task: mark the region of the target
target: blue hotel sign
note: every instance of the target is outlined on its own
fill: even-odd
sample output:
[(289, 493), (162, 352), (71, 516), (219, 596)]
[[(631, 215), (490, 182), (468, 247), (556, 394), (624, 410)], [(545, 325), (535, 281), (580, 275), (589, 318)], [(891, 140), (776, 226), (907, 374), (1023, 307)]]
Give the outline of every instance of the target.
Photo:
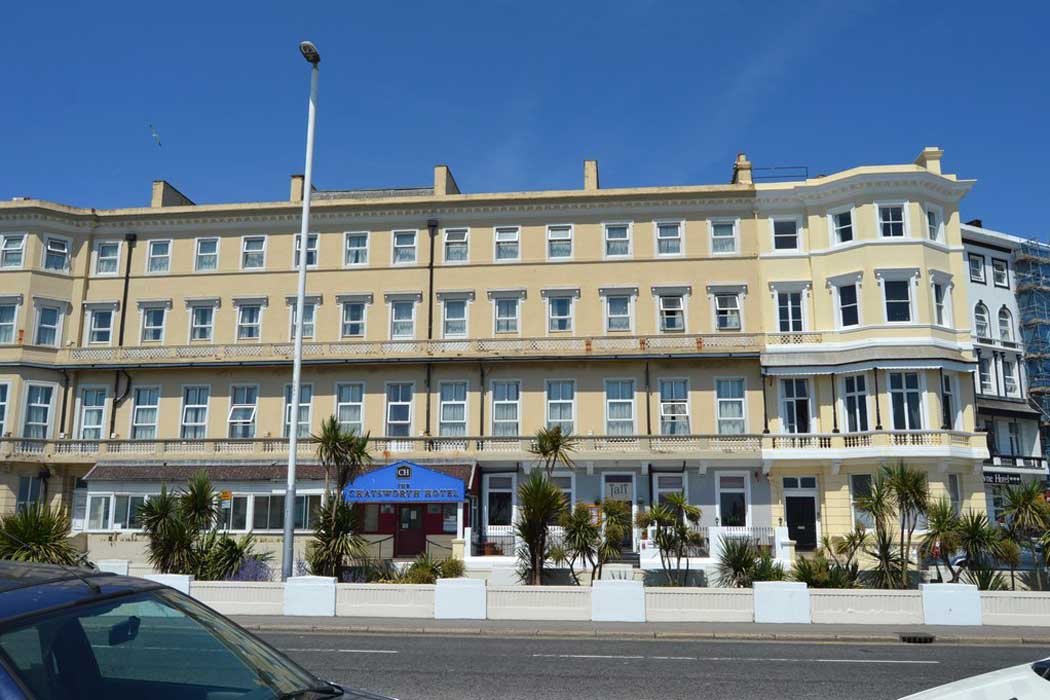
[(464, 484), (462, 480), (417, 464), (401, 461), (359, 476), (355, 481), (345, 487), (343, 494), (345, 501), (353, 503), (458, 503), (464, 500)]

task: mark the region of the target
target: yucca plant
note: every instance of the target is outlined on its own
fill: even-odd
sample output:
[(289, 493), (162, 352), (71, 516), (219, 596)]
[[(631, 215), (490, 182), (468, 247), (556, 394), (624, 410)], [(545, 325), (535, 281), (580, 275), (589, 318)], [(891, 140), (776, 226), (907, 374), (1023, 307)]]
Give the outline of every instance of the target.
[(314, 575), (325, 576), (338, 576), (340, 569), (356, 559), (364, 558), (367, 551), (367, 543), (358, 533), (360, 529), (360, 511), (334, 494), (316, 510), (313, 535), (307, 546), (307, 560)]
[(754, 541), (749, 538), (730, 537), (721, 539), (721, 551), (716, 569), (718, 582), (721, 587), (746, 588), (751, 586), (753, 581), (757, 562), (760, 556), (758, 548)]
[(890, 531), (883, 529), (876, 529), (875, 533), (868, 539), (862, 551), (875, 562), (875, 569), (865, 572), (865, 577), (872, 587), (883, 589), (897, 588), (901, 579), (901, 573), (902, 569), (899, 550)]
[(22, 562), (77, 565), (80, 555), (69, 539), (70, 521), (68, 511), (61, 509), (52, 509), (40, 502), (22, 508), (11, 514), (4, 516), (0, 522), (0, 558)]
[(1004, 576), (999, 572), (989, 566), (979, 565), (966, 570), (965, 577), (968, 584), (976, 586), (980, 591), (1004, 591), (1009, 589)]
[(920, 518), (925, 514), (928, 506), (929, 490), (927, 477), (923, 472), (909, 468), (901, 461), (895, 465), (883, 467), (883, 471), (897, 515), (899, 528), (899, 538), (898, 542), (900, 566), (899, 588), (908, 588), (908, 572), (912, 540)]

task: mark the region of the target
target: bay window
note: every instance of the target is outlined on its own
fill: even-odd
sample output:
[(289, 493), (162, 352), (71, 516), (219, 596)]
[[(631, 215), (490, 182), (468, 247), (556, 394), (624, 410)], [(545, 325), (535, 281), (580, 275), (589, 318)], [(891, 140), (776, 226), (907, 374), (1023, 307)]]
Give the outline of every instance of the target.
[(833, 244), (842, 244), (854, 241), (853, 218), (852, 209), (846, 209), (841, 211), (831, 213), (829, 216)]
[(70, 243), (67, 239), (51, 237), (45, 237), (44, 269), (55, 271), (66, 272), (69, 270), (70, 258)]
[(866, 374), (846, 376), (843, 380), (843, 397), (846, 414), (846, 426), (848, 433), (865, 432), (869, 430), (868, 410), (868, 396)]
[(882, 237), (904, 237), (906, 234), (905, 217), (905, 208), (903, 204), (880, 204), (876, 205), (879, 231)]
[(889, 377), (889, 387), (894, 430), (922, 430), (924, 422), (922, 416), (922, 394), (919, 374), (914, 372), (890, 372)]
[(800, 249), (799, 222), (795, 219), (772, 219), (773, 237), (773, 247), (775, 251), (796, 251)]
[(797, 378), (781, 379), (783, 427), (783, 433), (804, 434), (811, 432), (810, 417), (810, 400), (809, 383), (807, 379)]
[(23, 267), (26, 234), (18, 233), (9, 233), (0, 235), (0, 268), (7, 269), (17, 269)]
[(37, 304), (36, 315), (36, 328), (33, 344), (54, 347), (59, 346), (61, 321), (63, 311), (59, 306), (46, 304)]

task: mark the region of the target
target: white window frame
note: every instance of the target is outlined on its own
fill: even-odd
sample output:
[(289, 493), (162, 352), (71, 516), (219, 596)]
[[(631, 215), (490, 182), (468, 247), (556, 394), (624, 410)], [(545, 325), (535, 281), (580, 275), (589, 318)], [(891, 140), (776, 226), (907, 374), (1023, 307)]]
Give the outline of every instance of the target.
[[(309, 232), (306, 238), (306, 257), (307, 269), (314, 269), (318, 268), (320, 259), (320, 234), (317, 232)], [(293, 245), (291, 265), (291, 270), (299, 270), (298, 260), (301, 246), (300, 244), (301, 233), (295, 233), (292, 241)], [(310, 263), (311, 252), (313, 256), (314, 263)], [(311, 241), (315, 244), (311, 246)]]
[[(387, 300), (388, 315), (389, 321), (388, 331), (390, 340), (414, 340), (416, 336), (416, 326), (417, 306), (419, 302), (418, 294), (410, 296), (389, 296)], [(394, 316), (395, 305), (404, 303), (411, 304), (411, 318), (407, 321), (411, 323), (411, 332), (407, 334), (394, 335), (394, 327), (395, 322), (406, 323), (404, 319), (397, 321)]]
[(719, 470), (716, 475), (715, 510), (717, 521), (722, 527), (729, 527), (724, 524), (724, 519), (721, 512), (721, 496), (723, 492), (730, 493), (737, 493), (740, 491), (735, 488), (723, 488), (722, 481), (724, 477), (742, 477), (744, 485), (743, 492), (745, 499), (745, 527), (750, 527), (752, 524), (752, 500), (750, 480), (750, 473), (746, 471), (723, 471)]
[[(917, 431), (925, 430), (929, 422), (927, 402), (926, 377), (924, 372), (917, 370), (896, 370), (887, 372), (885, 380), (886, 384), (885, 388), (889, 403), (890, 425), (892, 430)], [(917, 389), (919, 400), (919, 426), (910, 426), (899, 429), (895, 427), (897, 417), (895, 413), (893, 398), (892, 375), (902, 375), (902, 388), (907, 409), (907, 398), (906, 379), (907, 374), (915, 374), (917, 378)], [(908, 414), (905, 413), (905, 420)]]
[[(391, 231), (391, 264), (394, 266), (402, 266), (417, 265), (419, 257), (419, 233), (418, 229), (397, 229)], [(412, 234), (412, 246), (398, 245), (397, 240), (399, 234)], [(412, 252), (412, 260), (398, 261), (398, 249), (410, 249)]]
[[(512, 531), (517, 518), (517, 488), (518, 484), (517, 473), (496, 472), (483, 474), (482, 479), (483, 483), (481, 509), (482, 523), (479, 524), (483, 531)], [(507, 525), (490, 525), (489, 496), (491, 492), (502, 493), (510, 493), (511, 499), (511, 523)], [(511, 488), (502, 488), (493, 489), (490, 484), (490, 480), (494, 477), (498, 478), (503, 477), (511, 478)]]
[[(129, 439), (158, 440), (159, 423), (161, 403), (161, 389), (159, 385), (132, 386), (132, 409), (129, 418), (129, 428), (128, 435)], [(139, 392), (151, 392), (156, 391), (157, 401), (156, 405), (139, 405), (138, 400)], [(153, 409), (155, 417), (153, 423), (139, 422), (138, 417), (140, 408)], [(139, 438), (135, 437), (136, 428), (152, 428), (153, 436), (148, 438)]]
[[(321, 298), (317, 296), (308, 296), (304, 298), (303, 315), (305, 319), (311, 319), (304, 322), (302, 336), (304, 340), (312, 340), (316, 337), (317, 329), (318, 308), (321, 306)], [(289, 335), (289, 341), (294, 343), (296, 322), (297, 300), (293, 297), (289, 297), (287, 300), (289, 324), (288, 323)]]
[[(114, 303), (90, 303), (85, 305), (85, 321), (83, 331), (83, 341), (84, 345), (103, 346), (109, 346), (113, 345), (115, 327), (118, 304)], [(109, 326), (104, 328), (96, 328), (95, 323), (98, 313), (109, 313)], [(95, 340), (95, 332), (103, 332), (107, 335), (105, 340)]]
[[(446, 339), (461, 339), (470, 337), (470, 325), (471, 305), (474, 298), (473, 292), (438, 292), (437, 296), (441, 307), (441, 338)], [(458, 334), (449, 334), (447, 326), (449, 321), (448, 312), (448, 302), (463, 302), (463, 332)], [(461, 319), (450, 319), (456, 321)]]
[[(445, 265), (466, 265), (470, 263), (470, 227), (460, 226), (462, 227), (448, 227), (443, 229), (442, 244), (442, 259)], [(465, 258), (461, 260), (450, 260), (447, 255), (448, 251), (448, 247), (450, 243), (461, 244), (465, 247)], [(462, 234), (462, 241), (450, 241), (450, 236), (458, 237)]]
[[(168, 312), (171, 308), (171, 304), (170, 300), (162, 300), (154, 301), (140, 300), (138, 303), (140, 315), (139, 324), (139, 340), (140, 344), (154, 344), (163, 345), (165, 340), (168, 317)], [(146, 338), (146, 322), (149, 311), (158, 310), (162, 311), (163, 319), (160, 329), (160, 337), (154, 340)]]
[[(179, 419), (179, 440), (200, 440), (208, 438), (208, 424), (211, 395), (211, 384), (187, 384), (181, 386), (181, 398)], [(198, 390), (204, 389), (207, 393), (206, 403), (202, 404), (188, 404), (186, 400), (187, 390)], [(198, 409), (204, 407), (203, 421), (191, 423), (187, 423), (187, 409)], [(203, 436), (186, 436), (187, 429), (195, 429), (203, 427)]]
[[(849, 398), (853, 397), (859, 407), (859, 400), (862, 396), (864, 408), (865, 428), (855, 432), (871, 432), (873, 425), (873, 406), (872, 381), (867, 371), (847, 373), (833, 379), (839, 383), (839, 394), (838, 409), (840, 413), (840, 419), (843, 432), (848, 434), (855, 431), (850, 430), (850, 421)], [(864, 389), (863, 393), (856, 391), (856, 378), (862, 378), (864, 383)], [(847, 379), (854, 379), (854, 388), (853, 392), (847, 391)], [(858, 417), (858, 429), (860, 426), (859, 415)]]
[[(85, 384), (80, 386), (76, 398), (74, 434), (78, 440), (101, 440), (107, 438), (107, 419), (110, 407), (108, 386), (101, 384)], [(101, 391), (103, 398), (101, 406), (87, 405), (84, 400), (85, 394), (89, 392), (98, 392)], [(100, 417), (97, 423), (87, 427), (85, 419), (89, 409)], [(85, 429), (98, 429), (98, 438), (89, 438), (84, 436)]]
[[(354, 430), (356, 435), (361, 436), (365, 435), (366, 417), (365, 411), (366, 401), (366, 384), (362, 381), (354, 381), (344, 382), (335, 382), (334, 400), (335, 406), (335, 415), (341, 427), (345, 430)], [(341, 417), (341, 411), (343, 407), (356, 407), (358, 408), (360, 419), (356, 425), (349, 421), (343, 421)], [(352, 394), (354, 388), (358, 388), (360, 392), (360, 402), (340, 400), (340, 390), (344, 387), (349, 387)]]
[[(268, 243), (268, 237), (263, 234), (246, 235), (241, 237), (241, 246), (240, 269), (243, 271), (262, 270), (266, 270), (266, 263)], [(255, 255), (261, 254), (262, 260), (259, 265), (247, 266), (246, 261), (248, 254)], [(259, 241), (263, 241), (261, 250), (255, 250), (251, 251), (247, 250), (248, 241)]]
[[(947, 328), (954, 328), (953, 289), (954, 285), (952, 275), (935, 270), (929, 270), (930, 284), (931, 324), (938, 327)], [(938, 285), (942, 287), (944, 292), (943, 301), (943, 323), (938, 322), (936, 291)]]
[[(574, 237), (574, 226), (571, 224), (551, 224), (546, 227), (546, 260), (549, 262), (563, 262), (573, 260), (575, 252)], [(568, 240), (569, 248), (569, 254), (566, 256), (552, 256), (552, 242)], [(551, 237), (554, 232), (558, 232), (558, 238)], [(563, 237), (561, 233), (565, 233), (568, 235)]]
[[(438, 390), (437, 394), (438, 404), (437, 420), (438, 424), (438, 437), (460, 438), (469, 435), (470, 413), (470, 383), (466, 380), (446, 380), (438, 383)], [(443, 397), (443, 389), (447, 386), (462, 386), (464, 390), (463, 401), (454, 400), (446, 401)], [(463, 417), (461, 421), (446, 421), (444, 417), (445, 406), (462, 405), (463, 409)], [(462, 424), (463, 433), (454, 435), (447, 435), (442, 432), (445, 424), (452, 425)]]
[[(688, 472), (684, 471), (677, 472), (653, 472), (653, 498), (654, 504), (661, 504), (663, 496), (680, 493), (684, 495), (688, 501), (689, 488), (688, 485)], [(680, 488), (661, 486), (661, 480), (667, 478), (674, 478), (681, 479), (682, 486)]]
[(12, 405), (13, 403), (13, 383), (10, 381), (0, 381), (0, 413), (0, 435), (7, 435), (13, 415)]
[[(999, 310), (996, 317), (997, 323), (997, 338), (1000, 343), (1004, 345), (1015, 344), (1017, 336), (1014, 324), (1013, 315), (1009, 308), (1004, 305)], [(1005, 315), (1005, 330), (1007, 331), (1004, 338), (1004, 313)]]
[[(771, 251), (774, 255), (779, 254), (795, 254), (804, 251), (803, 238), (804, 226), (802, 217), (795, 215), (776, 215), (769, 217), (769, 230)], [(777, 248), (776, 244), (777, 240), (776, 227), (776, 223), (786, 221), (794, 222), (796, 227), (795, 236), (795, 242), (796, 244), (794, 248)]]
[[(228, 439), (254, 439), (258, 430), (258, 414), (259, 392), (260, 388), (258, 384), (248, 383), (232, 383), (229, 387), (228, 402), (229, 404), (226, 423), (226, 435)], [(235, 402), (237, 389), (254, 390), (255, 394), (255, 400), (253, 404)], [(250, 420), (233, 420), (233, 412), (237, 409), (243, 409), (251, 407)], [(251, 435), (246, 437), (239, 435), (235, 437), (232, 435), (234, 426), (242, 425), (250, 426)]]
[[(554, 423), (562, 423), (567, 422), (571, 424), (570, 431), (562, 431), (575, 434), (577, 425), (576, 417), (577, 415), (577, 398), (578, 394), (575, 379), (560, 379), (546, 379), (544, 383), (544, 404), (545, 408), (544, 419), (544, 425), (548, 428), (552, 428)], [(549, 397), (552, 383), (566, 383), (570, 385), (572, 389), (572, 400), (559, 399), (553, 400)], [(567, 403), (570, 407), (570, 418), (568, 421), (562, 420), (552, 420), (551, 415), (551, 408), (553, 404), (557, 404), (562, 405)]]
[[(290, 382), (284, 384), (282, 392), (282, 437), (286, 439), (290, 438), (290, 432), (292, 428), (292, 411), (296, 411), (295, 424), (297, 431), (301, 422), (298, 414), (302, 407), (307, 406), (307, 414), (305, 435), (301, 435), (300, 439), (309, 435), (313, 425), (312, 407), (314, 396), (314, 384), (307, 382), (300, 382), (299, 406), (293, 408), (291, 392), (293, 386)], [(308, 390), (309, 398), (306, 402), (302, 397)]]
[[(234, 299), (233, 301), (236, 311), (236, 316), (234, 332), (234, 342), (237, 343), (243, 342), (248, 343), (262, 343), (263, 322), (265, 311), (268, 305), (268, 300), (264, 297), (254, 298)], [(256, 324), (245, 324), (243, 320), (243, 310), (247, 308), (258, 308), (258, 319)], [(241, 333), (242, 328), (257, 326), (257, 334), (253, 337), (242, 337)]]
[[(635, 330), (635, 307), (638, 291), (638, 287), (600, 287), (599, 294), (602, 304), (603, 328), (606, 334), (633, 334)], [(613, 298), (627, 298), (627, 328), (614, 329), (610, 327), (611, 313), (609, 300)], [(618, 314), (617, 318), (624, 318)]]
[[(610, 221), (602, 223), (602, 229), (603, 235), (602, 242), (603, 258), (615, 260), (618, 259), (628, 259), (632, 258), (634, 253), (633, 246), (633, 223), (629, 221)], [(627, 252), (622, 254), (609, 254), (608, 249), (610, 240), (609, 235), (610, 228), (622, 228), (626, 230), (626, 234)]]
[[(716, 217), (708, 220), (708, 228), (709, 248), (711, 256), (726, 256), (738, 254), (740, 249), (739, 237), (739, 228), (740, 230), (739, 218), (721, 217)], [(732, 241), (732, 250), (728, 251), (715, 251), (715, 245), (716, 240), (728, 240)], [(717, 236), (715, 234), (716, 226), (730, 225), (732, 229), (731, 237)]]
[(859, 509), (856, 504), (859, 497), (856, 492), (854, 482), (854, 478), (859, 477), (866, 477), (870, 480), (869, 485), (875, 481), (875, 475), (871, 473), (850, 473), (847, 478), (847, 482), (849, 490), (851, 521), (851, 525), (855, 527), (859, 520), (859, 515), (864, 518), (864, 525), (869, 530), (873, 528), (873, 520), (871, 515), (866, 512)]
[[(367, 325), (369, 308), (372, 302), (373, 298), (369, 292), (364, 294), (355, 294), (337, 295), (337, 302), (339, 306), (339, 326), (341, 338), (355, 338), (366, 339), (368, 330)], [(362, 308), (361, 320), (358, 322), (346, 320), (348, 308), (355, 305), (360, 305)], [(346, 328), (348, 323), (360, 323), (361, 327), (361, 333), (347, 335)]]
[[(726, 292), (715, 292), (712, 296), (714, 307), (714, 328), (715, 332), (741, 332), (743, 329), (743, 313), (740, 293)], [(719, 324), (720, 313), (724, 312), (727, 319), (731, 318), (734, 311), (736, 316), (736, 327), (727, 324), (724, 328)], [(723, 308), (719, 300), (721, 298), (732, 299), (736, 309), (727, 306)]]
[[(994, 287), (1002, 289), (1010, 289), (1010, 279), (1009, 264), (1008, 260), (1001, 258), (991, 257), (992, 279), (992, 283)], [(998, 270), (996, 264), (1001, 263), (1003, 267), (1002, 271), (1005, 278), (1004, 283), (1000, 283), (998, 279)]]
[[(487, 295), (492, 305), (492, 331), (494, 336), (503, 336), (520, 335), (522, 325), (521, 320), (521, 310), (527, 293), (523, 288), (513, 290), (488, 290)], [(499, 302), (513, 300), (515, 303), (514, 330), (499, 331)]]
[[(773, 306), (773, 316), (777, 333), (801, 333), (810, 332), (812, 325), (810, 315), (810, 298), (812, 291), (812, 284), (808, 281), (778, 281), (769, 283)], [(780, 331), (780, 297), (782, 293), (792, 294), (799, 293), (799, 306), (801, 326), (801, 330), (794, 330)]]
[[(513, 422), (517, 427), (513, 434), (514, 437), (521, 435), (522, 431), (521, 420), (521, 388), (522, 384), (520, 380), (507, 378), (499, 378), (491, 381), (489, 392), (490, 394), (490, 406), (492, 407), (491, 424), (491, 432), (494, 437), (511, 437), (498, 434), (496, 429), (497, 423), (511, 423), (511, 421), (504, 419), (497, 419), (496, 405), (514, 405), (515, 409), (515, 418)], [(500, 384), (513, 385), (516, 389), (517, 398), (513, 401), (505, 399), (503, 400), (497, 400), (496, 395), (496, 384)]]
[[(987, 272), (986, 257), (982, 254), (974, 252), (968, 252), (967, 257), (967, 267), (970, 282), (980, 284), (987, 284)], [(980, 266), (975, 271), (974, 262), (980, 260)], [(978, 275), (974, 274), (979, 271)]]
[[(928, 240), (938, 243), (945, 243), (945, 231), (944, 212), (943, 208), (937, 205), (927, 202), (924, 207), (924, 231)], [(929, 230), (929, 216), (932, 212), (936, 218), (936, 229), (932, 236)]]
[(1004, 395), (1010, 398), (1020, 398), (1021, 394), (1020, 387), (1020, 382), (1018, 370), (1018, 362), (1014, 359), (1003, 356), (1001, 360), (1003, 379), (1003, 391)]
[[(827, 214), (827, 223), (829, 234), (829, 243), (831, 247), (846, 245), (853, 243), (857, 241), (857, 230), (856, 211), (854, 206), (850, 205), (830, 209)], [(850, 239), (845, 241), (841, 240), (841, 230), (846, 227), (839, 227), (836, 217), (843, 214), (849, 214), (850, 220)]]
[[(547, 335), (572, 334), (575, 329), (575, 322), (576, 302), (579, 298), (579, 290), (566, 289), (562, 290), (556, 289), (552, 290), (542, 290), (541, 295), (545, 301), (546, 331)], [(568, 327), (564, 329), (557, 329), (551, 328), (555, 319), (567, 318), (563, 316), (554, 317), (553, 312), (553, 300), (568, 300)]]
[(7, 341), (0, 340), (0, 344), (15, 344), (18, 340), (18, 330), (19, 314), (23, 303), (23, 298), (21, 294), (0, 294), (0, 307), (11, 307), (13, 311), (10, 322), (5, 322), (2, 326), (9, 326), (10, 334), (10, 339)]
[[(876, 238), (880, 240), (909, 239), (912, 235), (909, 218), (909, 202), (905, 200), (897, 201), (878, 201), (874, 203), (875, 226)], [(902, 212), (902, 230), (903, 232), (901, 236), (887, 236), (883, 234), (881, 213), (883, 208), (900, 207)]]
[(47, 418), (44, 424), (44, 435), (42, 439), (51, 439), (54, 434), (55, 422), (55, 408), (60, 389), (58, 384), (53, 382), (39, 381), (24, 381), (21, 405), (21, 426), (20, 435), (26, 438), (26, 430), (28, 426), (30, 393), (32, 388), (46, 388), (51, 390), (47, 407)]
[[(359, 267), (364, 267), (368, 266), (370, 257), (369, 252), (371, 240), (370, 232), (366, 230), (348, 231), (344, 232), (343, 251), (343, 264), (344, 268)], [(359, 262), (349, 262), (350, 240), (355, 237), (364, 237), (365, 243), (364, 248), (354, 248), (354, 250), (364, 250), (364, 260)]]
[[(650, 290), (655, 306), (655, 318), (657, 333), (685, 334), (689, 333), (689, 300), (692, 290), (691, 286), (687, 285), (672, 286), (653, 286)], [(663, 299), (667, 297), (681, 297), (681, 303), (682, 329), (665, 330), (663, 317), (664, 305)]]
[[(784, 376), (777, 382), (780, 425), (780, 433), (786, 435), (801, 435), (814, 434), (820, 432), (817, 423), (817, 401), (814, 395), (815, 384), (814, 377)], [(808, 433), (788, 431), (788, 415), (797, 415), (796, 411), (789, 411), (789, 401), (793, 405), (800, 397), (788, 397), (785, 390), (785, 381), (795, 382), (800, 381), (804, 382), (806, 389), (806, 396), (808, 411), (809, 429)]]
[[(39, 298), (34, 298), (35, 316), (33, 330), (32, 344), (44, 347), (62, 347), (65, 315), (68, 311), (68, 304), (64, 302), (60, 302)], [(40, 331), (42, 311), (46, 309), (56, 310), (55, 340), (54, 344), (41, 345), (38, 341)]]
[[(220, 272), (220, 260), (221, 238), (217, 236), (206, 236), (194, 238), (194, 273), (200, 273), (213, 274)], [(215, 267), (210, 269), (205, 269), (200, 266), (202, 255), (206, 255), (210, 257), (213, 254), (202, 254), (200, 250), (201, 243), (207, 241), (215, 241), (215, 250), (214, 254), (215, 260)]]
[[(949, 395), (952, 409), (950, 418), (952, 419), (946, 423), (949, 430), (960, 430), (962, 426), (963, 415), (959, 389), (960, 387), (957, 377), (944, 372), (940, 396), (942, 419), (943, 421), (944, 405), (943, 405), (945, 393)], [(944, 390), (947, 386), (947, 392)]]
[[(496, 264), (503, 263), (517, 262), (521, 260), (521, 226), (495, 226), (493, 229), (493, 259)], [(499, 238), (501, 233), (506, 234), (514, 233), (514, 241), (502, 241), (502, 243), (512, 243), (516, 246), (517, 254), (513, 257), (500, 258), (499, 253), (501, 240), (500, 242)]]
[[(631, 435), (637, 435), (637, 415), (636, 404), (637, 395), (635, 379), (630, 377), (614, 377), (604, 379), (603, 383), (604, 425), (604, 434), (611, 437)], [(617, 423), (629, 423), (630, 431), (623, 433), (614, 433), (609, 430), (612, 422), (610, 409), (612, 403), (619, 404), (625, 404), (630, 406), (630, 420), (616, 419)], [(609, 389), (611, 383), (628, 383), (630, 388), (630, 399), (609, 399)]]
[[(657, 388), (656, 395), (658, 411), (659, 429), (659, 435), (664, 436), (687, 435), (693, 433), (693, 426), (691, 420), (691, 391), (690, 382), (687, 377), (671, 376), (673, 377), (659, 377), (656, 384)], [(684, 416), (687, 430), (683, 433), (672, 433), (664, 432), (665, 405), (670, 406), (684, 404), (685, 411)], [(664, 402), (662, 392), (662, 386), (664, 382), (675, 383), (680, 383), (684, 384), (685, 396), (684, 400), (673, 400)], [(675, 418), (684, 414), (666, 412), (670, 418)]]
[[(686, 222), (682, 219), (662, 219), (653, 221), (654, 251), (654, 256), (659, 258), (678, 257), (683, 257), (686, 253)], [(670, 253), (661, 253), (659, 245), (661, 239), (660, 234), (660, 226), (676, 226), (678, 235), (676, 237), (667, 238), (666, 240), (678, 240), (678, 251)]]
[[(878, 284), (881, 290), (882, 300), (883, 322), (888, 325), (911, 325), (918, 322), (916, 298), (917, 284), (920, 272), (917, 268), (908, 268), (904, 269), (876, 269), (875, 273)], [(889, 321), (886, 281), (905, 281), (907, 285), (909, 300), (909, 319), (905, 321)]]
[[(173, 239), (152, 239), (147, 242), (147, 252), (145, 264), (144, 274), (150, 275), (169, 274), (171, 270)], [(154, 253), (154, 246), (162, 243), (167, 245), (167, 253), (164, 255), (158, 255)], [(155, 260), (164, 260), (164, 269), (160, 270), (151, 270), (151, 263)]]
[[(72, 264), (73, 248), (72, 239), (68, 237), (52, 234), (48, 234), (43, 237), (41, 253), (41, 270), (62, 274), (69, 274)], [(64, 244), (65, 248), (64, 254), (65, 260), (64, 264), (62, 268), (49, 268), (47, 265), (47, 258), (51, 250), (51, 242), (60, 242)]]
[[(415, 417), (414, 405), (416, 400), (415, 383), (410, 381), (394, 381), (384, 383), (384, 436), (394, 439), (407, 439), (413, 436), (414, 417)], [(408, 417), (407, 421), (396, 421), (397, 425), (407, 424), (408, 428), (407, 435), (403, 436), (391, 436), (389, 428), (391, 424), (390, 413), (390, 408), (395, 405), (408, 405)], [(400, 401), (391, 402), (389, 398), (389, 388), (394, 385), (401, 386), (406, 385), (410, 387), (410, 398), (407, 402), (398, 400)]]
[[(973, 333), (977, 338), (989, 341), (993, 339), (992, 331), (991, 316), (989, 308), (981, 301), (974, 305), (973, 316)], [(983, 333), (979, 327), (983, 325)]]
[[(211, 343), (215, 342), (215, 320), (216, 312), (219, 307), (219, 299), (213, 299), (211, 300), (191, 300), (187, 301), (188, 318), (188, 329), (187, 338), (189, 343)], [(208, 334), (206, 338), (194, 338), (194, 329), (196, 325), (194, 316), (196, 308), (207, 308), (211, 309), (210, 325), (206, 326), (199, 326), (208, 328)]]
[[(993, 395), (995, 392), (995, 387), (997, 380), (993, 372), (994, 368), (991, 356), (981, 354), (978, 358), (978, 387), (979, 393), (986, 395)], [(986, 366), (987, 372), (983, 371)]]
[[(93, 276), (98, 277), (113, 277), (120, 275), (120, 262), (122, 254), (122, 241), (119, 239), (103, 239), (95, 241), (92, 247), (92, 268)], [(102, 246), (116, 245), (116, 252), (113, 271), (109, 272), (103, 272), (99, 270), (99, 265), (103, 258), (101, 252)], [(105, 259), (111, 258), (107, 255)]]
[[(26, 252), (27, 242), (29, 235), (25, 232), (6, 232), (0, 235), (0, 269), (23, 269), (26, 265)], [(13, 255), (17, 250), (18, 260), (17, 265), (7, 263), (9, 254)], [(12, 241), (17, 238), (20, 244), (9, 249), (7, 246), (8, 241)]]
[[(748, 407), (747, 409), (748, 386), (746, 378), (742, 376), (715, 376), (714, 381), (715, 424), (717, 434), (730, 436), (747, 434), (749, 424)], [(724, 398), (719, 395), (719, 386), (721, 382), (739, 382), (742, 389), (742, 396), (738, 398)], [(740, 418), (723, 417), (721, 411), (722, 404), (740, 403), (741, 409), (741, 414)], [(738, 433), (722, 431), (722, 422), (738, 421), (742, 423), (742, 430)]]

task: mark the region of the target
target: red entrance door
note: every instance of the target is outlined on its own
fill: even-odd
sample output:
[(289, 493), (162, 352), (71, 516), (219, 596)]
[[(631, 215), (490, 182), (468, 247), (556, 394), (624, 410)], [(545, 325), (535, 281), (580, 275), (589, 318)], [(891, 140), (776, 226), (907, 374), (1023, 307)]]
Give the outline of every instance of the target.
[(424, 552), (426, 536), (423, 525), (424, 506), (416, 505), (398, 505), (398, 525), (395, 537), (395, 556), (401, 557), (414, 556)]

